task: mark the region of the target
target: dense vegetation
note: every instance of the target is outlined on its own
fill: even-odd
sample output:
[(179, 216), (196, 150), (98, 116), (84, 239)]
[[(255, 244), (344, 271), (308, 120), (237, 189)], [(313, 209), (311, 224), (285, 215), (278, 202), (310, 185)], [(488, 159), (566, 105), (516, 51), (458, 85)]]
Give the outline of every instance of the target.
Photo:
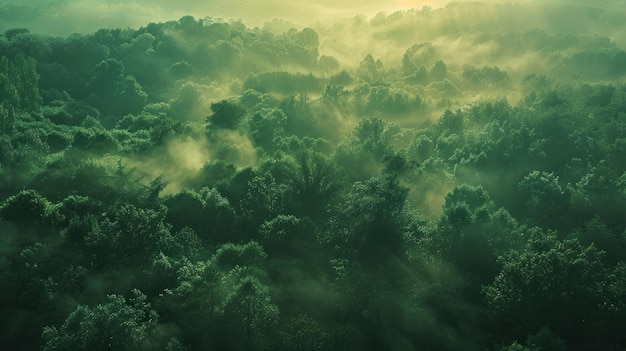
[[(469, 34), (452, 25), (431, 28), (436, 19), (484, 5), (456, 5), (437, 10), (427, 8), (296, 29), (279, 20), (252, 29), (242, 22), (188, 17), (135, 29), (103, 29), (94, 33), (53, 37), (13, 28), (0, 37), (0, 345), (11, 350), (500, 350), (626, 350), (626, 83), (626, 52), (606, 36), (519, 28), (506, 32), (490, 32), (476, 25)], [(362, 42), (393, 42), (394, 50), (353, 57), (346, 33), (366, 33)], [(589, 14), (588, 22), (607, 20), (592, 9), (572, 7)], [(431, 24), (427, 35), (419, 37), (419, 21)], [(506, 18), (516, 7), (495, 7)]]

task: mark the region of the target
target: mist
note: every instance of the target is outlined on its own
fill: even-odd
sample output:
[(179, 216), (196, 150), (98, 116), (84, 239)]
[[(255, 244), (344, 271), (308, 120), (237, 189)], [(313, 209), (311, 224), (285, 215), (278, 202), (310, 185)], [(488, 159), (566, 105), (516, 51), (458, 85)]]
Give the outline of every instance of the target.
[(210, 17), (227, 19), (240, 19), (252, 26), (261, 26), (264, 22), (279, 18), (300, 25), (307, 25), (321, 19), (349, 17), (358, 13), (369, 14), (383, 10), (428, 5), (434, 2), (414, 1), (331, 1), (325, 0), (312, 3), (301, 3), (285, 0), (235, 0), (231, 1), (219, 0), (183, 0), (175, 3), (164, 0), (150, 1), (146, 0), (124, 1), (68, 0), (59, 1), (33, 0), (23, 1), (9, 0), (0, 5), (0, 30), (16, 27), (28, 27), (34, 32), (56, 35), (68, 35), (74, 33), (87, 33), (103, 28), (129, 27), (136, 28), (151, 22), (163, 22), (177, 19), (185, 15), (191, 15), (198, 18)]
[(624, 350), (626, 319), (626, 164), (626, 3), (622, 1), (521, 1), (324, 0), (308, 3), (284, 0), (182, 1), (11, 0), (0, 3), (0, 292), (0, 344), (13, 349), (52, 351), (112, 347), (122, 350), (418, 350)]

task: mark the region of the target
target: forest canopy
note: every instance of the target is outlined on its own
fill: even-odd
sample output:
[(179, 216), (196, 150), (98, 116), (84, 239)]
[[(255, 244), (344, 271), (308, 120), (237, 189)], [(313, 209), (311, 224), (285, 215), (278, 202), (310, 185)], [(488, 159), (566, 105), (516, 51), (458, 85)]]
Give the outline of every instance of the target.
[(189, 1), (175, 6), (171, 1), (29, 1), (0, 3), (0, 323), (0, 344), (12, 350), (422, 350), (626, 350), (626, 31), (626, 7), (622, 1), (463, 2), (423, 1), (327, 1), (298, 5), (283, 1)]

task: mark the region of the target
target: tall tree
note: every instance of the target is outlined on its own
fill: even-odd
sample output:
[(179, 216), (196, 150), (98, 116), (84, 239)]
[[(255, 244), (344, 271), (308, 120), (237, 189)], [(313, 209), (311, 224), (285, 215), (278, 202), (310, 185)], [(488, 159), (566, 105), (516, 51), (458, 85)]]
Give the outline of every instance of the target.
[(43, 333), (44, 343), (42, 350), (47, 351), (94, 350), (145, 350), (150, 349), (149, 337), (157, 323), (157, 314), (146, 301), (146, 296), (134, 289), (132, 297), (128, 300), (121, 296), (113, 295), (109, 296), (108, 302), (92, 308), (81, 305), (72, 312), (60, 327), (50, 326), (45, 328)]

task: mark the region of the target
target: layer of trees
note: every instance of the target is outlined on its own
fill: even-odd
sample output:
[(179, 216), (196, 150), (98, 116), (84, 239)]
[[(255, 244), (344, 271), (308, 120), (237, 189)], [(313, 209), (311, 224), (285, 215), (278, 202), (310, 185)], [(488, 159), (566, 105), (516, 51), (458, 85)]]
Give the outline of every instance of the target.
[[(348, 64), (320, 53), (320, 35), (310, 27), (278, 33), (233, 22), (186, 18), (136, 29), (104, 29), (92, 34), (53, 38), (14, 28), (0, 38), (0, 343), (10, 349), (41, 350), (371, 350), (626, 350), (626, 163), (626, 85), (621, 81), (626, 54), (611, 41), (578, 36), (565, 37), (532, 31), (487, 39), (510, 43), (501, 50), (513, 50), (515, 41), (544, 54), (565, 73), (595, 64), (580, 76), (552, 76), (526, 71), (507, 72), (497, 66), (471, 62), (447, 64), (435, 45), (425, 43), (409, 46), (395, 68), (370, 55)], [(508, 100), (498, 92), (521, 98)]]

